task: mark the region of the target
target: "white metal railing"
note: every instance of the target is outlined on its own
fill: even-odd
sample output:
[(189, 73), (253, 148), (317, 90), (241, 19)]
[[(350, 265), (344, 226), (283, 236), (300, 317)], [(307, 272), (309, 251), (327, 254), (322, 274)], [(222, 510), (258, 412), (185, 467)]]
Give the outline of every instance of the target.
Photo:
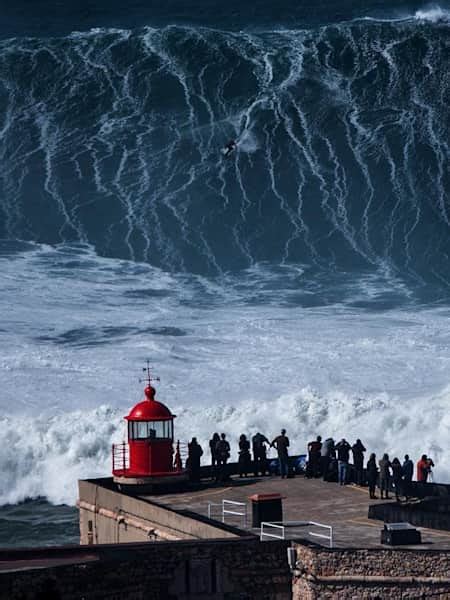
[[(246, 503), (228, 500), (222, 499), (222, 522), (225, 523), (225, 516), (226, 514), (230, 515), (243, 517), (243, 527), (245, 528), (247, 525), (247, 507)], [(244, 512), (238, 512), (234, 510), (227, 509), (226, 506), (230, 506), (230, 508), (235, 508), (242, 507)]]
[[(262, 541), (264, 536), (268, 537), (272, 537), (278, 539), (285, 539), (285, 526), (277, 523), (262, 522), (260, 528), (261, 526), (260, 533), (260, 540)], [(276, 533), (269, 533), (264, 531), (264, 527), (274, 529), (280, 530), (280, 536)]]
[(311, 522), (311, 520), (308, 524), (316, 527), (323, 528), (328, 530), (328, 534), (329, 535), (312, 532), (308, 532), (310, 536), (321, 538), (329, 541), (329, 547), (332, 548), (333, 546), (333, 531), (332, 526), (331, 526), (316, 522)]
[(216, 503), (208, 501), (208, 518), (211, 519), (216, 517), (219, 516), (216, 512), (216, 514), (213, 514), (215, 509), (213, 508), (216, 507), (220, 507), (220, 515), (221, 517), (221, 513), (222, 503)]
[(260, 540), (262, 541), (265, 537), (269, 537), (279, 539), (286, 539), (286, 528), (305, 527), (310, 527), (310, 526), (322, 528), (328, 530), (328, 534), (318, 533), (312, 531), (308, 531), (308, 534), (313, 537), (316, 537), (327, 540), (331, 549), (333, 546), (333, 531), (332, 526), (310, 521), (286, 521), (282, 522), (262, 522), (260, 528)]
[[(242, 517), (242, 526), (245, 528), (247, 525), (247, 507), (246, 503), (223, 499), (220, 503), (208, 502), (208, 518), (220, 517), (221, 520), (224, 524), (226, 521), (226, 515), (230, 515), (235, 516)], [(220, 507), (219, 511), (216, 511), (217, 507)], [(237, 510), (240, 508), (242, 510)]]

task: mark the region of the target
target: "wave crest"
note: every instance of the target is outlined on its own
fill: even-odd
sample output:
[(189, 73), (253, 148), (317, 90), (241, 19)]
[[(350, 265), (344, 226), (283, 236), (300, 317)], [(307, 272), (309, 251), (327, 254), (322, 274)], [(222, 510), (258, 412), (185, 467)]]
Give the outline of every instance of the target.
[(444, 9), (438, 6), (436, 6), (416, 11), (414, 16), (418, 20), (423, 21), (427, 21), (433, 23), (446, 22), (450, 22), (450, 11)]
[[(447, 408), (450, 397), (450, 388), (446, 388), (432, 398), (418, 397), (405, 402), (382, 393), (365, 397), (353, 396), (337, 391), (320, 394), (311, 388), (307, 387), (295, 393), (285, 394), (264, 403), (254, 400), (238, 405), (223, 405), (207, 408), (174, 407), (177, 415), (175, 437), (187, 441), (195, 434), (204, 449), (204, 465), (209, 461), (208, 440), (214, 431), (225, 432), (232, 446), (232, 460), (237, 460), (238, 438), (241, 433), (252, 435), (258, 431), (274, 438), (284, 426), (291, 441), (291, 453), (304, 453), (308, 441), (320, 433), (323, 437), (346, 438), (350, 441), (361, 438), (369, 452), (375, 451), (379, 457), (384, 451), (401, 459), (406, 452), (416, 461), (424, 452), (432, 456), (436, 464), (435, 481), (450, 481), (450, 451), (446, 443), (450, 421)], [(74, 504), (77, 497), (77, 480), (111, 474), (111, 443), (122, 441), (124, 434), (122, 411), (102, 406), (95, 410), (69, 413), (50, 418), (7, 417), (0, 424), (7, 433), (0, 457), (0, 465), (3, 474), (0, 490), (0, 503), (16, 503), (26, 498), (45, 497), (54, 504)], [(431, 405), (433, 410), (428, 411), (423, 408)]]

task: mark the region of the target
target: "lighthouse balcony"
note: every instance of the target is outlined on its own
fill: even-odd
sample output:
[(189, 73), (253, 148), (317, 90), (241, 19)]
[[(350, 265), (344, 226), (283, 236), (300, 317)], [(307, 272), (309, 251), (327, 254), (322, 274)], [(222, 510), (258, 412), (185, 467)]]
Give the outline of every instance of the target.
[(172, 460), (172, 454), (173, 450), (170, 443), (170, 452), (165, 454), (168, 459), (161, 458), (161, 454), (156, 447), (151, 448), (147, 447), (139, 449), (139, 454), (134, 448), (134, 455), (130, 462), (130, 444), (125, 442), (112, 445), (112, 455), (113, 477), (120, 477), (130, 478), (141, 477), (150, 477), (173, 476), (185, 472), (183, 465), (186, 459), (187, 452), (185, 449), (186, 444), (178, 442), (174, 458)]
[(113, 474), (121, 476), (125, 475), (130, 469), (130, 464), (129, 460), (130, 456), (128, 443), (123, 442), (118, 444), (113, 444), (112, 449), (112, 458)]

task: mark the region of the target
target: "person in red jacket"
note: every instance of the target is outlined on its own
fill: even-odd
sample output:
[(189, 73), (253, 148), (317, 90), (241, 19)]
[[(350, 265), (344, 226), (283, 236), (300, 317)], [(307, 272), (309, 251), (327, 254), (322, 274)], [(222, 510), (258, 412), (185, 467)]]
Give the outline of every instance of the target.
[(431, 466), (434, 466), (433, 460), (429, 459), (425, 453), (417, 463), (417, 482), (426, 482), (429, 474), (431, 470)]

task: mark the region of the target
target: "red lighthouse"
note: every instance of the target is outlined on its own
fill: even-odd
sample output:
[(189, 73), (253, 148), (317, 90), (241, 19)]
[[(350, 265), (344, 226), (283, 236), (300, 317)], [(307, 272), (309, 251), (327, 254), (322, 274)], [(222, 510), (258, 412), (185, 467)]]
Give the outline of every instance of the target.
[(180, 456), (173, 457), (173, 420), (176, 416), (162, 403), (155, 399), (156, 390), (151, 384), (152, 380), (149, 369), (147, 365), (147, 386), (144, 391), (145, 399), (135, 405), (125, 418), (128, 423), (128, 442), (113, 445), (113, 477), (115, 482), (127, 486), (148, 486), (169, 485), (187, 479), (186, 471), (182, 470)]

